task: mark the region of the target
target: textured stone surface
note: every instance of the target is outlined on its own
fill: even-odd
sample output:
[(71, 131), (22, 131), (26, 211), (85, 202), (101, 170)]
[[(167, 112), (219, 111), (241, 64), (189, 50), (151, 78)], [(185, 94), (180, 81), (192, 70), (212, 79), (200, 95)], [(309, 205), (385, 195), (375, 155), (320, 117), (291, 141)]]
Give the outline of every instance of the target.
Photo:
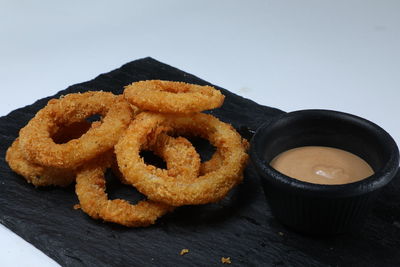
[[(48, 188), (36, 189), (10, 170), (4, 159), (5, 151), (18, 134), (19, 129), (47, 102), (48, 98), (42, 99), (31, 105), (14, 111), (5, 117), (0, 118), (0, 172), (0, 222), (64, 266), (216, 266), (221, 265), (221, 257), (230, 257), (232, 262), (231, 266), (326, 266), (373, 265), (387, 266), (400, 265), (400, 179), (396, 179), (385, 189), (368, 219), (364, 228), (355, 234), (332, 237), (311, 237), (298, 234), (279, 224), (272, 216), (258, 180), (251, 165), (246, 169), (244, 182), (234, 190), (220, 203), (207, 205), (182, 207), (162, 218), (153, 227), (132, 229), (93, 220), (80, 211), (72, 208), (78, 201), (75, 195), (73, 186), (64, 189), (56, 188)], [(90, 90), (101, 90), (121, 93), (124, 85), (138, 80), (159, 79), (182, 81), (200, 84), (207, 84), (207, 82), (150, 58), (145, 58), (127, 64), (116, 70), (99, 76), (91, 81), (71, 86), (57, 95)], [(264, 121), (282, 111), (262, 106), (233, 94), (226, 90), (220, 88), (227, 97), (224, 106), (212, 113), (224, 121), (231, 123), (247, 138)], [(140, 197), (138, 193), (116, 183), (109, 177), (107, 184), (111, 197), (128, 197), (131, 201)], [(178, 255), (183, 248), (189, 249), (189, 253), (182, 256)], [(198, 149), (207, 152), (206, 145), (200, 142)], [(266, 94), (278, 93), (272, 89), (266, 90)]]

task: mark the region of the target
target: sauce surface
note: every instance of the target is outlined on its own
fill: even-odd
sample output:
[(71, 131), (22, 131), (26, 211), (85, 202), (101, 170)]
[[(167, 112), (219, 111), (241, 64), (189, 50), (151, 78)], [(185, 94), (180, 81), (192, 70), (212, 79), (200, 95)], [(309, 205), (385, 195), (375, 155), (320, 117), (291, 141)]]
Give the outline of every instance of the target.
[(275, 157), (270, 163), (271, 166), (278, 171), (290, 177), (306, 182), (318, 184), (344, 184), (358, 181), (371, 176), (374, 172), (370, 165), (364, 160), (356, 155), (341, 149), (319, 146), (305, 146), (288, 150)]

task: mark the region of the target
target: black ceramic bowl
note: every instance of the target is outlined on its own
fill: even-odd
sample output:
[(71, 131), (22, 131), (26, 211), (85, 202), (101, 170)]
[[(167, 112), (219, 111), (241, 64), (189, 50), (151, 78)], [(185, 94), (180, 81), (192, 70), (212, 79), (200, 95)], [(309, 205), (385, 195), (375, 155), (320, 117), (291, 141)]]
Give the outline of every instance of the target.
[[(359, 229), (363, 222), (378, 192), (393, 179), (399, 166), (399, 152), (395, 142), (388, 133), (375, 124), (359, 117), (345, 113), (325, 110), (303, 110), (280, 115), (264, 123), (256, 132), (251, 141), (250, 154), (252, 160), (261, 179), (265, 193), (271, 209), (276, 218), (284, 224), (303, 233), (318, 234), (332, 234), (348, 232)], [(282, 152), (292, 148), (311, 145), (316, 146), (326, 146), (342, 149), (357, 155), (367, 161), (374, 171), (374, 175), (353, 183), (337, 185), (323, 185), (310, 183), (291, 178), (273, 169), (269, 164), (273, 158)]]

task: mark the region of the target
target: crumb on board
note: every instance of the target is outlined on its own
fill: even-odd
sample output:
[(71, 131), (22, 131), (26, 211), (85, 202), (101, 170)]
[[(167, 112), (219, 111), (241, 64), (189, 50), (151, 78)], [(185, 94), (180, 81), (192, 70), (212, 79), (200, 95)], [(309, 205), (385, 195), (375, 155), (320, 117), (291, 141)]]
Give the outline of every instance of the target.
[(225, 264), (231, 264), (232, 262), (231, 263), (231, 258), (229, 257), (222, 257), (221, 260), (222, 263)]
[(283, 232), (279, 232), (277, 233), (281, 236), (284, 236), (284, 233)]
[(183, 255), (189, 253), (189, 249), (182, 249), (180, 253), (180, 255)]
[(81, 208), (80, 204), (75, 204), (73, 207), (74, 210), (77, 210)]

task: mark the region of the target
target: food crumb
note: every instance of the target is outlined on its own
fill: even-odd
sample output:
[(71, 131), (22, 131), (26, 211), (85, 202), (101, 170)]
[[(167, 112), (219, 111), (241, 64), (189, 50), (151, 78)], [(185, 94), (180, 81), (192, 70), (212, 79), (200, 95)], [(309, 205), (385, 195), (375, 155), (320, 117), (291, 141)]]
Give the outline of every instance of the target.
[(180, 255), (183, 255), (189, 253), (189, 249), (182, 249), (180, 253)]
[(222, 263), (225, 264), (231, 264), (232, 262), (231, 263), (231, 258), (229, 257), (222, 257), (221, 260)]
[(80, 204), (75, 204), (73, 207), (73, 209), (77, 210), (81, 208)]
[(281, 236), (284, 236), (284, 233), (283, 232), (279, 232), (277, 233)]

